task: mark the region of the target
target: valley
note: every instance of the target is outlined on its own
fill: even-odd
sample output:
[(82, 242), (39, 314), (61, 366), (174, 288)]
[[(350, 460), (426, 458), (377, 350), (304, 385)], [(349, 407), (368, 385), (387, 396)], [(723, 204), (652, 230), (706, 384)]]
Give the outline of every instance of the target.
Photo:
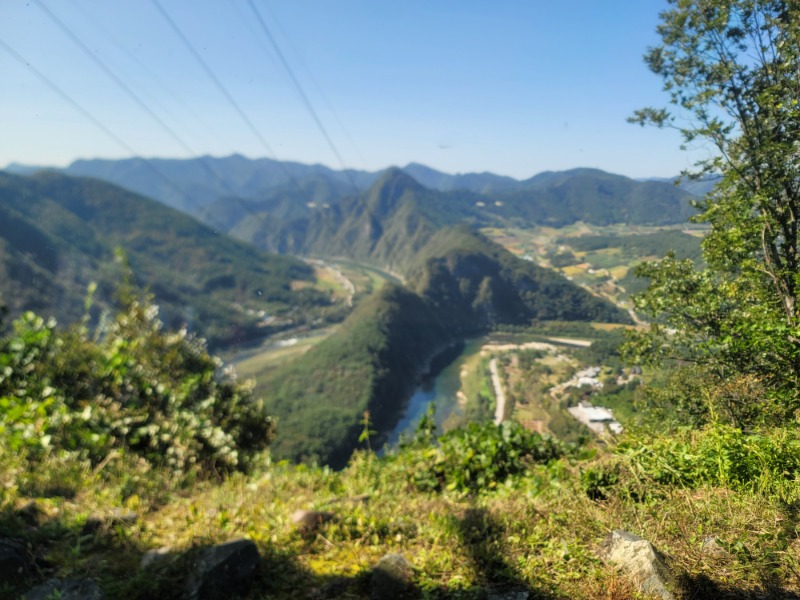
[[(329, 198), (321, 213), (313, 206), (265, 218), (249, 213), (228, 223), (237, 239), (105, 182), (53, 174), (7, 177), (1, 206), (13, 226), (0, 227), (4, 279), (3, 296), (14, 319), (23, 308), (24, 293), (8, 298), (33, 272), (64, 293), (37, 295), (39, 312), (58, 314), (60, 343), (76, 357), (64, 360), (54, 348), (40, 359), (55, 375), (29, 390), (88, 415), (92, 403), (68, 391), (72, 381), (102, 400), (96, 407), (114, 435), (89, 437), (94, 447), (129, 439), (123, 458), (74, 473), (57, 461), (73, 454), (52, 452), (70, 439), (46, 433), (45, 468), (23, 483), (23, 494), (48, 511), (63, 510), (70, 522), (82, 523), (86, 502), (109, 515), (137, 510), (136, 546), (111, 539), (124, 529), (102, 529), (84, 550), (70, 550), (74, 526), (47, 542), (58, 564), (86, 568), (87, 560), (111, 554), (121, 560), (99, 568), (103, 582), (125, 597), (182, 584), (183, 556), (193, 556), (198, 534), (217, 541), (241, 534), (286, 554), (264, 559), (287, 574), (281, 581), (254, 584), (257, 589), (284, 598), (313, 583), (334, 598), (343, 588), (362, 598), (365, 583), (359, 579), (387, 548), (413, 552), (422, 583), (449, 594), (465, 585), (489, 589), (468, 555), (476, 547), (471, 527), (490, 528), (489, 544), (524, 556), (525, 522), (549, 523), (540, 540), (541, 571), (570, 593), (595, 594), (611, 582), (586, 545), (619, 520), (637, 520), (652, 528), (662, 521), (638, 495), (675, 493), (648, 457), (674, 454), (635, 434), (654, 414), (643, 410), (641, 389), (665, 374), (623, 362), (618, 349), (627, 331), (645, 330), (629, 299), (646, 285), (633, 275), (637, 264), (669, 254), (701, 265), (700, 243), (706, 230), (682, 223), (608, 223), (589, 212), (573, 222), (538, 222), (467, 193), (426, 189), (397, 168), (381, 174), (361, 197)], [(114, 395), (131, 391), (143, 388), (162, 433), (151, 438), (115, 419)], [(183, 547), (144, 582), (142, 569), (131, 584), (114, 582), (150, 547)], [(82, 492), (78, 509), (49, 498), (54, 480), (65, 489), (90, 489), (99, 478), (119, 491), (103, 497)], [(50, 324), (16, 321), (23, 338), (11, 338), (4, 360), (17, 360), (10, 349), (32, 344)], [(238, 437), (236, 454), (216, 445), (224, 433), (195, 418), (210, 412)], [(300, 505), (330, 516), (309, 534), (292, 524)], [(159, 463), (200, 460), (225, 481), (195, 480), (191, 465), (170, 471)], [(25, 427), (47, 427), (50, 408), (32, 401), (41, 415)], [(98, 292), (93, 303), (84, 304), (79, 291), (96, 279)], [(120, 285), (128, 306), (108, 325)], [(0, 519), (16, 532), (19, 509)], [(596, 584), (576, 576), (594, 564)], [(483, 510), (511, 515), (502, 524)], [(20, 244), (16, 231), (36, 232)], [(32, 459), (4, 454), (9, 464)], [(133, 351), (147, 358), (133, 369)], [(168, 449), (152, 453), (142, 440)], [(616, 497), (613, 511), (597, 503)], [(168, 321), (157, 323), (153, 302)], [(619, 441), (626, 455), (608, 453)], [(202, 378), (183, 370), (205, 368)], [(204, 355), (211, 346), (221, 361)], [(208, 336), (209, 347), (192, 336)], [(564, 552), (579, 554), (564, 563)]]
[[(473, 349), (476, 338), (506, 327), (530, 328), (534, 339), (550, 344), (537, 329), (552, 321), (632, 323), (629, 296), (640, 285), (631, 272), (636, 263), (675, 250), (681, 256), (699, 256), (699, 230), (687, 230), (686, 224), (649, 224), (639, 216), (623, 224), (608, 223), (609, 215), (593, 209), (587, 197), (616, 187), (620, 207), (655, 189), (660, 202), (679, 202), (685, 193), (667, 183), (637, 182), (591, 170), (544, 174), (525, 182), (485, 177), (451, 179), (416, 165), (359, 178), (366, 189), (354, 197), (338, 173), (293, 165), (294, 175), (312, 187), (324, 181), (329, 194), (309, 201), (287, 189), (279, 169), (234, 157), (227, 159), (201, 159), (221, 172), (229, 189), (248, 181), (237, 202), (212, 200), (221, 193), (195, 161), (161, 161), (160, 169), (182, 168), (181, 180), (199, 205), (215, 206), (213, 214), (169, 199), (155, 188), (133, 187), (158, 195), (161, 201), (226, 227), (245, 242), (259, 246), (269, 261), (289, 260), (269, 252), (297, 254), (304, 260), (287, 280), (257, 287), (251, 276), (246, 287), (231, 276), (218, 275), (204, 288), (215, 295), (230, 290), (239, 294), (225, 313), (248, 316), (250, 329), (235, 328), (237, 339), (215, 332), (209, 343), (246, 378), (252, 378), (269, 411), (280, 423), (273, 449), (275, 456), (341, 465), (356, 446), (359, 415), (368, 409), (379, 434), (378, 443), (395, 437), (407, 403), (411, 415), (423, 414), (430, 390), (413, 393), (437, 354), (456, 343)], [(127, 218), (127, 238), (114, 238), (130, 256), (135, 275), (153, 293), (168, 323), (188, 325), (202, 335), (220, 325), (207, 313), (196, 313), (197, 294), (180, 309), (170, 303), (182, 297), (142, 266), (165, 259), (173, 247), (152, 243), (156, 222), (176, 219), (158, 214), (168, 209), (140, 200), (152, 215), (140, 224)], [(508, 361), (500, 355), (502, 370), (483, 352), (465, 358), (459, 373), (460, 385), (439, 403), (439, 426), (494, 418), (496, 395), (489, 364), (495, 365), (496, 383), (520, 377), (509, 373)], [(12, 187), (34, 183), (47, 194), (71, 194), (67, 208), (89, 227), (103, 222), (105, 234), (117, 227), (100, 203), (84, 209), (83, 190), (95, 189), (94, 197), (120, 193), (95, 181), (49, 173), (6, 179)], [(535, 428), (571, 435), (562, 415), (566, 407), (537, 397), (528, 414), (512, 392), (504, 415), (532, 422)], [(138, 181), (143, 163), (90, 161), (76, 164), (68, 173), (90, 173), (125, 183)], [(112, 283), (102, 282), (98, 307), (107, 307)], [(77, 300), (61, 305), (73, 308), (59, 320), (76, 320), (81, 306)], [(203, 262), (185, 233), (172, 238)], [(544, 205), (559, 218), (532, 214), (529, 207)], [(91, 279), (83, 274), (72, 285), (76, 292)], [(284, 306), (260, 300), (276, 297), (279, 288)], [(410, 176), (414, 173), (435, 188), (426, 188)], [(554, 361), (571, 362), (559, 353)], [(672, 210), (678, 220), (687, 212)], [(533, 413), (551, 415), (538, 420)], [(204, 268), (215, 269), (213, 259)]]
[(186, 2), (111, 3), (86, 0), (6, 0), (0, 12), (3, 125), (0, 174), (0, 600), (602, 600), (800, 599), (800, 3), (759, 0), (553, 3)]

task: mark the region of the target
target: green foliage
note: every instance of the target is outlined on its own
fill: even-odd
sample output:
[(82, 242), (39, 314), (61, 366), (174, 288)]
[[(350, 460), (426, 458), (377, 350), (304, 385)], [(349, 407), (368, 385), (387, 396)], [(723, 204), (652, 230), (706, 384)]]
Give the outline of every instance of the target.
[(123, 307), (106, 328), (91, 335), (86, 328), (78, 325), (62, 333), (55, 329), (55, 320), (46, 321), (29, 311), (14, 322), (14, 333), (0, 340), (0, 431), (9, 449), (23, 451), (33, 463), (63, 453), (96, 465), (126, 454), (138, 456), (154, 467), (164, 467), (181, 476), (192, 472), (220, 473), (257, 467), (271, 436), (272, 424), (246, 386), (236, 382), (233, 372), (220, 372), (221, 362), (208, 354), (202, 342), (182, 332), (165, 333), (156, 317), (157, 309), (148, 298), (139, 297), (124, 290)]
[(590, 500), (604, 500), (608, 498), (612, 490), (619, 482), (619, 472), (612, 467), (601, 465), (581, 471), (580, 480), (581, 488)]
[[(372, 428), (385, 433), (397, 422), (404, 402), (413, 389), (417, 376), (432, 357), (451, 338), (428, 305), (413, 292), (393, 284), (386, 284), (377, 292), (361, 303), (335, 334), (326, 339), (296, 360), (268, 373), (259, 381), (258, 389), (266, 399), (269, 413), (278, 418), (279, 426), (273, 450), (276, 456), (342, 467), (360, 442), (364, 411), (368, 410)], [(378, 436), (376, 447), (382, 442)]]
[(472, 493), (491, 490), (504, 483), (510, 476), (521, 473), (535, 463), (546, 463), (563, 455), (566, 449), (552, 438), (528, 431), (517, 422), (507, 421), (500, 425), (471, 423), (467, 428), (454, 430), (439, 438), (439, 446), (425, 449), (419, 452), (413, 478), (414, 483), (420, 490), (437, 491), (444, 489), (465, 493)]
[[(700, 163), (701, 173), (718, 172), (723, 176), (713, 192), (697, 204), (701, 211), (696, 220), (712, 225), (703, 243), (703, 256), (709, 268), (699, 270), (689, 261), (671, 256), (657, 263), (643, 265), (636, 274), (651, 278), (651, 286), (637, 301), (637, 308), (657, 320), (648, 332), (633, 339), (628, 352), (652, 359), (675, 358), (701, 365), (716, 382), (747, 377), (750, 387), (761, 389), (759, 415), (738, 415), (745, 426), (759, 420), (778, 424), (791, 417), (800, 404), (800, 239), (796, 218), (800, 211), (800, 169), (795, 146), (800, 133), (799, 87), (797, 74), (800, 64), (800, 13), (795, 3), (783, 2), (705, 0), (693, 3), (672, 1), (673, 8), (662, 13), (661, 43), (646, 56), (650, 68), (664, 79), (664, 87), (686, 125), (679, 128), (687, 142), (707, 142), (718, 151), (717, 155)], [(664, 126), (679, 122), (664, 109), (640, 110), (632, 120)]]
[(714, 422), (698, 431), (684, 430), (673, 436), (664, 436), (646, 440), (630, 440), (619, 445), (617, 451), (634, 465), (637, 472), (663, 485), (695, 487), (707, 485), (757, 493), (776, 498), (788, 504), (799, 501), (800, 497), (796, 482), (800, 476), (800, 432), (795, 428), (775, 428), (747, 433), (738, 428)]
[(666, 230), (652, 233), (628, 235), (585, 235), (578, 237), (570, 237), (557, 240), (558, 244), (565, 244), (578, 251), (590, 252), (610, 248), (619, 248), (626, 257), (635, 258), (642, 258), (650, 256), (665, 256), (671, 251), (680, 259), (689, 258), (696, 262), (701, 260), (701, 242), (699, 238), (676, 230)]

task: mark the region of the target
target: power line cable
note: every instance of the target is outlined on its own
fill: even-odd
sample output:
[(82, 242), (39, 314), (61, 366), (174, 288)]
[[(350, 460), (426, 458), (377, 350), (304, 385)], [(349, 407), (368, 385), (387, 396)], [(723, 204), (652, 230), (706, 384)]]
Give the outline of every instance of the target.
[[(68, 37), (113, 81), (146, 113), (186, 152), (191, 156), (198, 156), (196, 152), (162, 119), (111, 69), (84, 44), (82, 40), (72, 32), (70, 28), (62, 21), (39, 0), (32, 0), (61, 30)], [(215, 178), (233, 197), (235, 194), (226, 181), (207, 164), (203, 157), (199, 157), (199, 163), (209, 176)]]
[(312, 202), (295, 177), (289, 171), (285, 164), (278, 160), (276, 155), (269, 144), (237, 102), (192, 44), (175, 22), (164, 9), (158, 0), (150, 0), (185, 46), (215, 85), (220, 92), (259, 141), (269, 156), (278, 162), (287, 177), (307, 202)]
[(347, 167), (336, 145), (331, 138), (290, 65), (284, 55), (266, 23), (252, 0), (247, 0), (252, 11), (255, 15), (262, 31), (271, 44), (281, 63), (289, 76), (301, 98), (307, 110), (325, 139), (327, 143), (349, 180), (357, 196), (360, 196), (361, 192), (356, 184), (351, 172)]
[[(166, 85), (139, 57), (126, 46), (119, 42), (116, 36), (109, 32), (107, 28), (100, 24), (91, 12), (86, 9), (78, 0), (69, 0), (72, 5), (87, 21), (93, 25), (96, 30), (101, 32), (114, 46), (128, 57), (133, 62), (158, 86), (162, 93), (170, 97), (184, 112), (188, 114), (208, 132), (213, 136), (217, 138), (217, 134), (205, 120), (193, 110), (191, 106), (185, 102)], [(161, 108), (171, 114), (172, 112), (161, 104)]]
[(275, 13), (270, 7), (269, 3), (263, 2), (265, 8), (294, 53), (297, 56), (301, 66), (316, 89), (323, 102), (334, 118), (358, 157), (363, 168), (366, 163), (366, 161), (360, 149), (350, 134), (346, 126), (311, 70), (303, 59), (302, 54), (300, 53)]
[[(129, 153), (140, 160), (160, 178), (185, 199), (194, 204), (194, 200), (149, 160), (140, 156), (128, 143), (81, 105), (72, 97), (57, 85), (0, 38), (0, 47), (16, 61), (31, 72), (47, 87), (85, 117)], [(225, 228), (218, 221), (215, 226), (221, 231), (225, 232)]]

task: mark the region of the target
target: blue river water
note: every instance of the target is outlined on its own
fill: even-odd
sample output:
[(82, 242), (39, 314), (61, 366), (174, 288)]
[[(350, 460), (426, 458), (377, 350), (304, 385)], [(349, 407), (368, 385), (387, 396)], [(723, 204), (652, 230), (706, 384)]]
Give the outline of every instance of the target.
[(473, 340), (443, 352), (433, 360), (433, 374), (425, 378), (409, 400), (405, 413), (387, 439), (385, 448), (393, 448), (398, 446), (401, 436), (412, 438), (421, 419), (426, 413), (431, 402), (435, 403), (435, 419), (439, 435), (459, 422), (462, 411), (458, 398), (458, 392), (461, 386), (460, 375), (461, 366), (465, 360), (480, 350), (483, 340)]

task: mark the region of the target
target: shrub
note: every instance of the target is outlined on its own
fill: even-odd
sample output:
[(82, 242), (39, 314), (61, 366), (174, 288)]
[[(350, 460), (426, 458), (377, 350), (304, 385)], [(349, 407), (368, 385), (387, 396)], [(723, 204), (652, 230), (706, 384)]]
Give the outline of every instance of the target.
[(771, 428), (748, 433), (729, 425), (713, 423), (698, 431), (684, 430), (671, 437), (660, 437), (649, 441), (635, 440), (619, 444), (618, 452), (629, 459), (637, 471), (661, 484), (691, 487), (705, 485), (727, 487), (734, 490), (749, 491), (775, 497), (784, 502), (791, 503), (800, 499), (797, 483), (800, 478), (800, 430), (785, 428)]
[(0, 435), (11, 450), (24, 449), (30, 460), (36, 461), (53, 452), (65, 452), (96, 465), (113, 453), (133, 453), (153, 466), (166, 467), (179, 475), (198, 470), (222, 473), (253, 468), (271, 440), (272, 424), (247, 386), (237, 382), (232, 371), (221, 371), (221, 361), (207, 353), (204, 342), (183, 332), (164, 332), (151, 299), (128, 293), (124, 298), (124, 306), (108, 326), (91, 334), (84, 325), (60, 333), (54, 324), (28, 311), (14, 323), (14, 333), (0, 340)]
[(414, 474), (414, 483), (421, 490), (438, 491), (444, 488), (460, 492), (476, 492), (495, 488), (509, 477), (522, 472), (534, 463), (545, 463), (566, 453), (564, 447), (554, 439), (530, 432), (517, 422), (506, 421), (500, 425), (471, 423), (468, 427), (452, 431), (439, 438), (439, 447), (430, 447), (420, 452)]

